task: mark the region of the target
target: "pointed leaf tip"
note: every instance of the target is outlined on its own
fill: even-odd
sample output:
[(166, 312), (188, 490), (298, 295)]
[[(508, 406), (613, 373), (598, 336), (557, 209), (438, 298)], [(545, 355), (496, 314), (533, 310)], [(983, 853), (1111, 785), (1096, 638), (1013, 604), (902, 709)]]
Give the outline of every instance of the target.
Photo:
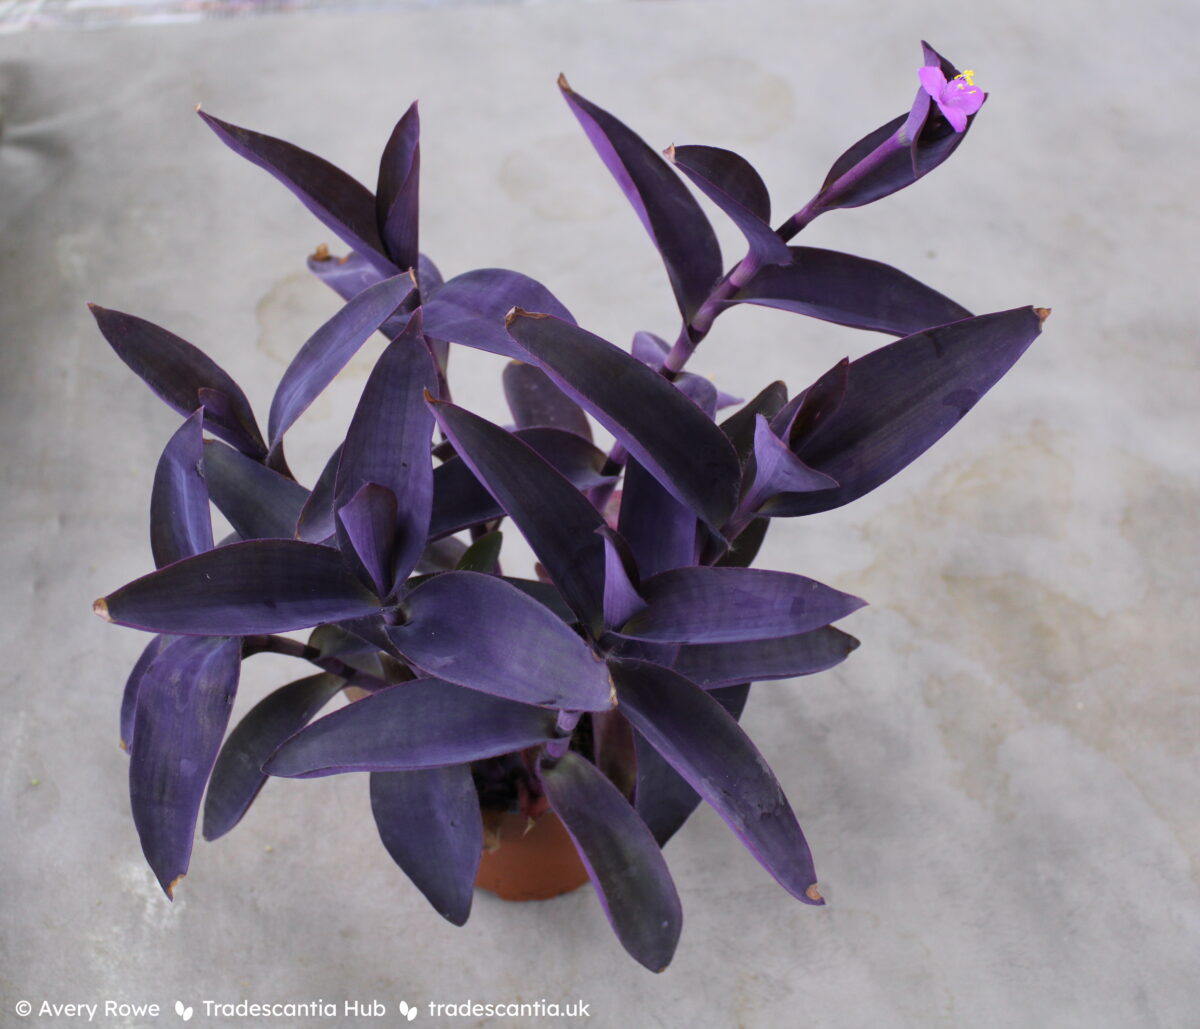
[(1049, 308), (1037, 308), (1036, 306), (1033, 310), (1039, 319), (1039, 324), (1043, 325), (1053, 311)]
[(177, 876), (165, 887), (165, 891), (169, 899), (174, 900), (174, 891), (177, 886), (185, 877), (187, 873), (182, 873)]
[(559, 73), (557, 80), (557, 84), (560, 89), (561, 90), (568, 93), (574, 93), (574, 91), (563, 73)]
[(813, 904), (823, 905), (825, 901), (818, 888), (818, 884), (814, 883), (805, 889), (805, 895)]
[(112, 622), (112, 618), (109, 612), (108, 605), (105, 597), (97, 598), (93, 603), (93, 612), (106, 621)]

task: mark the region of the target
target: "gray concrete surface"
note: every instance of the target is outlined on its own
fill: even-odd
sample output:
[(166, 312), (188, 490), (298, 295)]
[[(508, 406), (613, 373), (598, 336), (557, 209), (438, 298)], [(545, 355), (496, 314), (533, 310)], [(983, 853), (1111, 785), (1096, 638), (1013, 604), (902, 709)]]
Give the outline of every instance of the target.
[[(0, 721), (2, 787), (0, 1025), (81, 1025), (87, 1018), (37, 1017), (41, 1003), (159, 1003), (160, 1017), (97, 1014), (95, 1025), (176, 1025), (175, 1000), (194, 1006), (196, 1025), (396, 1024), (400, 999), (423, 1007), (417, 1025), (539, 1025), (551, 1020), (430, 1018), (428, 1002), (587, 1001), (593, 1026), (900, 1027), (1184, 1027), (1200, 1025), (1200, 792), (1197, 788), (1200, 440), (1195, 314), (1197, 15), (1178, 4), (870, 3), (638, 3), (295, 17), (84, 33), (21, 33), (0, 39), (0, 411), (5, 715)], [(864, 595), (873, 605), (846, 621), (864, 646), (833, 673), (757, 688), (745, 722), (784, 783), (812, 842), (828, 906), (817, 911), (787, 899), (711, 811), (700, 811), (666, 851), (686, 909), (683, 939), (671, 969), (654, 977), (625, 957), (590, 892), (517, 908), (482, 895), (466, 928), (445, 925), (390, 863), (376, 838), (361, 777), (273, 783), (230, 838), (198, 848), (172, 906), (144, 867), (130, 818), (116, 728), (121, 685), (143, 639), (92, 618), (90, 600), (150, 568), (145, 521), (153, 460), (177, 421), (108, 351), (83, 306), (90, 300), (152, 318), (205, 348), (244, 385), (260, 414), (290, 354), (336, 304), (305, 272), (302, 258), (329, 235), (264, 174), (228, 153), (192, 114), (193, 105), (310, 147), (367, 180), (398, 113), (422, 98), (424, 246), (448, 273), (491, 264), (518, 268), (544, 281), (593, 331), (622, 342), (637, 328), (673, 332), (672, 305), (656, 256), (555, 92), (557, 72), (658, 144), (702, 142), (738, 149), (764, 172), (780, 214), (804, 202), (842, 148), (907, 106), (924, 37), (976, 76), (992, 98), (952, 162), (900, 196), (816, 222), (806, 240), (893, 262), (981, 312), (1031, 303), (1054, 308), (1044, 337), (956, 431), (897, 480), (848, 509), (775, 527), (767, 561)], [(776, 376), (799, 388), (846, 353), (857, 357), (883, 340), (765, 310), (733, 312), (719, 323), (694, 365), (745, 396)], [(309, 478), (348, 419), (371, 353), (295, 429), (290, 454)], [(501, 419), (496, 360), (456, 355), (457, 398)], [(206, 1016), (205, 1002), (335, 1003), (338, 1017), (241, 1019)], [(237, 713), (295, 671), (283, 658), (248, 665)], [(346, 1000), (387, 1003), (388, 1018), (345, 1018)]]

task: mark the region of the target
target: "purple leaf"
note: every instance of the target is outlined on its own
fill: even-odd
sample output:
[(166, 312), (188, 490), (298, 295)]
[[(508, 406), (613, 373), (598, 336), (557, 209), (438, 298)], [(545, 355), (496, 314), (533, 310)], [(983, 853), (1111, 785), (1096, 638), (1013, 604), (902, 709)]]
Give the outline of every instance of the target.
[(232, 150), (268, 172), (287, 187), (317, 218), (349, 246), (361, 254), (388, 277), (406, 269), (398, 268), (387, 256), (377, 227), (374, 197), (364, 186), (329, 162), (285, 141), (226, 123), (202, 111), (198, 111), (200, 116)]
[(209, 496), (242, 539), (292, 538), (298, 519), (310, 492), (294, 481), (247, 457), (236, 450), (216, 441), (209, 441), (204, 444), (204, 470)]
[[(566, 101), (602, 160), (617, 181), (662, 256), (674, 294), (686, 322), (690, 320), (722, 275), (722, 261), (717, 239), (700, 206), (662, 158), (624, 124), (571, 89), (562, 76), (558, 82)], [(539, 310), (522, 304), (528, 310)]]
[(468, 763), (435, 768), (393, 772), (373, 772), (370, 777), (370, 794), (372, 810), (380, 836), (390, 855), (440, 915), (455, 925), (463, 926), (469, 917), (475, 880), (483, 848), (483, 830), (479, 802)]
[(146, 646), (134, 666), (128, 678), (124, 689), (120, 713), (120, 746), (127, 752), (131, 751), (134, 742), (137, 696), (141, 683), (151, 664), (166, 646), (173, 642), (176, 637), (165, 635), (155, 635)]
[(306, 261), (308, 269), (345, 301), (351, 300), (368, 288), (392, 276), (387, 276), (359, 253), (352, 251), (341, 257), (334, 257), (323, 244)]
[(280, 632), (377, 613), (380, 603), (347, 568), (336, 549), (292, 540), (257, 540), (233, 544), (187, 558), (142, 577), (95, 602), (94, 611), (106, 620), (150, 631), (203, 636), (235, 636)]
[[(634, 733), (636, 770), (635, 807), (639, 815), (651, 831), (660, 847), (665, 846), (701, 803), (702, 798), (674, 768), (639, 733)], [(736, 720), (740, 720), (749, 694), (750, 684), (742, 684), (712, 691), (710, 695)]]
[[(466, 462), (457, 457), (434, 469), (434, 498), (429, 533), (431, 539), (436, 539), (468, 527), (502, 517), (505, 511), (475, 476)], [(613, 481), (600, 473), (607, 461), (604, 453), (578, 436), (560, 429), (537, 428), (516, 431), (513, 435), (535, 451), (581, 491)]]
[(709, 420), (715, 419), (718, 401), (718, 390), (712, 381), (702, 376), (686, 372), (677, 375), (673, 382), (674, 386), (697, 406)]
[(522, 440), (474, 414), (448, 403), (431, 403), (433, 413), (459, 455), (521, 531), (568, 604), (584, 625), (597, 633), (601, 626), (604, 592), (603, 542), (594, 534), (604, 524), (602, 517), (571, 482)]
[(364, 581), (381, 596), (387, 595), (391, 589), (395, 547), (398, 506), (395, 494), (386, 487), (368, 481), (337, 511), (340, 528), (348, 545), (342, 549), (343, 554), (357, 560), (365, 576)]
[(338, 676), (322, 673), (295, 681), (269, 694), (251, 709), (228, 736), (216, 758), (205, 799), (203, 826), (203, 835), (206, 840), (216, 840), (234, 828), (245, 814), (268, 778), (261, 767), (282, 742), (303, 728), (345, 685)]
[[(375, 483), (391, 491), (396, 501), (395, 541), (391, 567), (386, 570), (388, 586), (407, 577), (423, 551), (428, 532), (433, 490), (430, 450), (434, 421), (424, 401), (425, 392), (436, 388), (437, 373), (422, 333), (421, 316), (415, 313), (404, 332), (387, 347), (368, 378), (343, 445), (334, 488), (334, 508), (341, 510), (365, 483)], [(339, 541), (349, 544), (339, 530)]]
[[(356, 252), (351, 252), (342, 257), (334, 257), (323, 244), (307, 260), (308, 269), (346, 301), (352, 300), (365, 290), (389, 277)], [(412, 292), (405, 300), (397, 311), (380, 325), (379, 332), (390, 340), (401, 333), (407, 323), (411, 308), (416, 306), (417, 292)], [(422, 297), (427, 296), (426, 278), (431, 283), (428, 290), (435, 290), (441, 282), (433, 265), (422, 256), (422, 271), (417, 274)]]
[(524, 361), (527, 355), (516, 346), (506, 330), (505, 321), (508, 312), (516, 307), (550, 313), (573, 325), (575, 321), (568, 310), (541, 284), (518, 272), (495, 268), (473, 270), (450, 279), (424, 307), (425, 332), (432, 337)]
[(203, 451), (203, 408), (187, 419), (173, 435), (164, 450), (156, 468), (151, 497), (151, 546), (156, 568), (210, 549), (214, 546), (208, 493), (205, 481)]
[(508, 405), (518, 428), (551, 427), (567, 431), (591, 442), (591, 429), (586, 416), (580, 407), (571, 400), (536, 366), (514, 361), (506, 366), (503, 373), (503, 384)]
[(697, 519), (694, 513), (664, 489), (654, 477), (633, 457), (627, 461), (620, 505), (618, 528), (634, 555), (637, 566), (643, 575), (648, 577), (673, 568), (692, 565), (696, 558)]
[(325, 465), (300, 513), (296, 523), (294, 536), (302, 540), (315, 543), (323, 543), (335, 536), (336, 530), (334, 510), (334, 489), (343, 448), (340, 443)]
[(646, 606), (637, 589), (637, 566), (625, 541), (613, 530), (603, 524), (597, 531), (603, 538), (605, 562), (604, 571), (604, 625), (609, 626), (622, 625)]
[(376, 195), (376, 219), (385, 249), (395, 265), (402, 269), (412, 269), (418, 265), (418, 212), (420, 157), (419, 136), (420, 127), (417, 106), (415, 101), (397, 123), (381, 157)]
[(222, 390), (208, 387), (201, 387), (196, 390), (199, 405), (204, 406), (206, 427), (216, 435), (229, 438), (241, 450), (254, 458), (260, 454), (261, 435), (248, 406), (244, 415), (239, 409), (239, 402)]
[(644, 331), (638, 331), (634, 335), (631, 345), (632, 356), (657, 371), (661, 368), (670, 350), (669, 344), (656, 334)]
[(848, 381), (849, 359), (844, 358), (808, 388), (784, 405), (771, 420), (771, 430), (794, 449), (809, 441), (819, 429), (830, 420), (845, 397)]
[(395, 312), (414, 289), (415, 283), (410, 275), (402, 274), (379, 282), (356, 295), (306, 341), (284, 373), (273, 398), (269, 419), (269, 431), (272, 447), (277, 446), (284, 434), (349, 361), (369, 337)]
[(263, 767), (270, 776), (309, 778), (354, 771), (389, 772), (453, 765), (501, 755), (544, 743), (555, 736), (555, 712), (507, 700), (435, 679), (418, 679), (381, 690), (319, 719), (284, 742)]
[(539, 766), (539, 775), (552, 810), (558, 815), (579, 851), (608, 920), (626, 951), (650, 971), (661, 972), (671, 962), (682, 927), (682, 912), (679, 898), (658, 844), (627, 799), (592, 763), (570, 750), (553, 765), (543, 759)]
[(787, 389), (783, 381), (775, 381), (767, 386), (739, 410), (724, 420), (720, 425), (721, 430), (731, 442), (742, 463), (752, 456), (756, 427), (756, 415), (761, 414), (770, 419), (774, 418), (787, 401)]
[[(154, 324), (138, 317), (102, 308), (94, 304), (89, 306), (102, 333), (120, 358), (165, 402), (184, 417), (190, 417), (199, 405), (207, 408), (205, 428), (256, 459), (265, 457), (266, 448), (245, 395), (231, 377), (195, 346)], [(225, 404), (217, 404), (212, 397), (201, 397), (201, 390), (210, 390), (223, 395)]]
[(731, 151), (709, 146), (681, 146), (668, 148), (666, 156), (703, 193), (724, 212), (745, 235), (754, 264), (785, 265), (792, 261), (788, 247), (770, 226), (770, 203), (767, 188), (756, 170), (741, 156)]
[(408, 619), (403, 625), (389, 626), (386, 633), (405, 660), (424, 673), (475, 690), (527, 704), (581, 711), (607, 709), (611, 706), (611, 682), (605, 666), (582, 639), (549, 610), (516, 587), (496, 577), (470, 572), (447, 572), (427, 580), (403, 597), (403, 609)]
[(721, 816), (768, 872), (791, 894), (806, 903), (822, 904), (809, 847), (779, 784), (763, 758), (732, 716), (702, 689), (676, 673), (642, 661), (618, 660), (611, 663), (621, 709), (636, 730)]
[(751, 487), (746, 492), (739, 506), (742, 511), (753, 513), (774, 496), (786, 492), (806, 492), (835, 488), (839, 485), (835, 479), (804, 465), (772, 431), (765, 417), (760, 413), (757, 417), (754, 450), (754, 473)]
[(888, 265), (841, 252), (808, 247), (790, 247), (795, 260), (787, 267), (764, 267), (729, 301), (777, 308), (852, 327), (883, 332), (899, 336), (970, 317), (970, 311), (908, 275)]
[(839, 488), (813, 493), (782, 494), (766, 504), (762, 513), (777, 516), (804, 515), (839, 507), (871, 491), (911, 462), (949, 431), (1015, 362), (1039, 334), (1048, 310), (1027, 307), (976, 317), (909, 336), (878, 349), (849, 365), (845, 397), (819, 430), (796, 446), (796, 454), (804, 463), (838, 480)]
[(740, 470), (736, 453), (720, 430), (680, 391), (637, 359), (604, 340), (557, 318), (514, 310), (508, 321), (509, 333), (559, 387), (594, 416), (677, 498), (715, 529), (725, 522), (735, 506)]
[(674, 569), (642, 581), (641, 593), (648, 606), (619, 629), (621, 635), (659, 642), (714, 643), (773, 638), (797, 634), (829, 624), (864, 606), (864, 601), (802, 576), (782, 572), (736, 567), (696, 567)]
[(419, 254), (417, 266), (418, 281), (423, 302), (428, 302), (444, 286), (444, 278), (435, 263), (426, 254)]
[(592, 744), (590, 757), (593, 763), (624, 796), (632, 798), (636, 784), (636, 760), (635, 735), (629, 723), (619, 711), (615, 708), (607, 712), (594, 712), (590, 715)]
[(241, 660), (240, 640), (219, 638), (175, 639), (156, 657), (143, 677), (137, 695), (135, 745), (131, 755), (129, 776), (132, 811), (144, 854), (168, 898), (187, 871), (201, 799), (226, 728), (237, 687)]
[(800, 634), (770, 639), (679, 646), (642, 644), (639, 657), (667, 667), (707, 690), (745, 682), (755, 682), (795, 677), (823, 671), (840, 664), (860, 644), (855, 638), (830, 625)]

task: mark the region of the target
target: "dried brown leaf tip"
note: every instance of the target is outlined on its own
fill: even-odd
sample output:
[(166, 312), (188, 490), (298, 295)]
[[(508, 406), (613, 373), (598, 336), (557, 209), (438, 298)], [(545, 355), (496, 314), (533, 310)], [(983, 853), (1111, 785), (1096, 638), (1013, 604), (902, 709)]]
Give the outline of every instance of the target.
[(820, 903), (824, 901), (824, 899), (820, 892), (816, 883), (814, 883), (805, 890), (806, 897), (813, 902)]
[(485, 808), (482, 812), (483, 826), (483, 850), (487, 853), (494, 853), (501, 847), (501, 828), (503, 820), (503, 813), (492, 809)]
[(331, 260), (331, 254), (326, 243), (321, 243), (316, 248), (314, 252), (311, 256), (312, 260), (320, 262)]
[(1046, 320), (1051, 314), (1051, 308), (1033, 308), (1034, 312), (1039, 319), (1039, 324), (1044, 324)]
[(574, 93), (574, 91), (569, 84), (564, 74), (560, 73), (557, 79), (557, 86), (563, 91), (569, 93)]
[(507, 328), (518, 318), (524, 317), (525, 318), (542, 319), (552, 317), (548, 314), (528, 311), (514, 305), (507, 313), (505, 317), (505, 327)]
[(174, 898), (174, 891), (177, 886), (185, 877), (186, 873), (181, 873), (167, 886), (166, 891), (169, 898), (173, 900)]
[(93, 612), (104, 620), (111, 622), (112, 620), (105, 597), (97, 598), (93, 603)]

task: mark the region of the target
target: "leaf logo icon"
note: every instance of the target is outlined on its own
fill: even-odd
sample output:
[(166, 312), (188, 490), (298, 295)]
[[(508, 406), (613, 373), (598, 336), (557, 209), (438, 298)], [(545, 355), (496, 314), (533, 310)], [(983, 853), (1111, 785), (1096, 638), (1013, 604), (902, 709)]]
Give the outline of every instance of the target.
[(418, 1010), (416, 1006), (409, 1006), (407, 1002), (403, 1000), (399, 1002), (399, 1014), (411, 1022), (417, 1017)]
[(185, 1022), (190, 1020), (193, 1016), (194, 1011), (192, 1006), (186, 1006), (178, 999), (175, 1003), (175, 1012)]

